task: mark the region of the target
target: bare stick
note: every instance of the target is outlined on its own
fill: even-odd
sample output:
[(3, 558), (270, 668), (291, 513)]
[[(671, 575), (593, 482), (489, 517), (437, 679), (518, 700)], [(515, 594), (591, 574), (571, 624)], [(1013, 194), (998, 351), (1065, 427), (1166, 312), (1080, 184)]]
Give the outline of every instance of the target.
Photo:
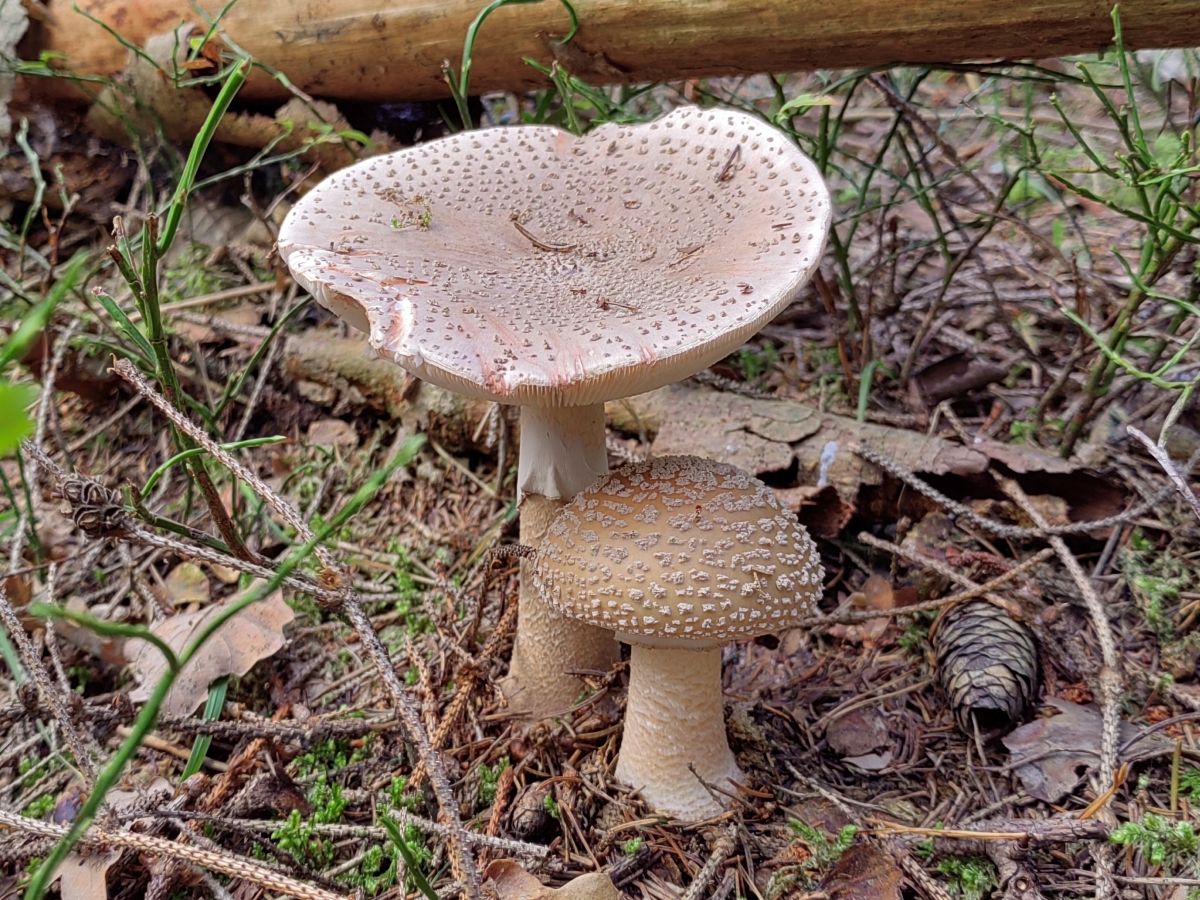
[(862, 533), (857, 537), (864, 542), (902, 557), (917, 565), (932, 569), (952, 577), (956, 582), (970, 586), (966, 590), (936, 599), (897, 608), (858, 610), (831, 613), (827, 615), (810, 617), (797, 621), (793, 627), (808, 627), (829, 624), (846, 624), (878, 618), (893, 617), (937, 609), (985, 596), (1054, 555), (1054, 550), (1045, 548), (1002, 574), (982, 584), (976, 584), (931, 559), (907, 550), (899, 545), (878, 539), (867, 533)]
[[(1164, 486), (1147, 499), (1120, 514), (1086, 522), (1032, 529), (1000, 523), (983, 516), (934, 488), (910, 470), (875, 449), (857, 445), (853, 450), (856, 454), (879, 467), (958, 516), (997, 536), (1013, 539), (1044, 538), (1048, 536), (1082, 534), (1095, 530), (1121, 525), (1152, 510), (1174, 489), (1172, 485)], [(1199, 448), (1187, 462), (1183, 471), (1188, 472), (1200, 459)]]
[[(125, 830), (111, 831), (92, 828), (84, 834), (81, 844), (102, 848), (121, 847), (180, 860), (256, 884), (269, 890), (279, 892), (305, 900), (350, 900), (347, 896), (312, 886), (247, 858), (223, 852), (217, 852), (150, 835)], [(0, 810), (0, 826), (30, 834), (56, 838), (62, 838), (69, 831), (66, 827), (18, 815)]]
[(1189, 486), (1182, 474), (1178, 471), (1164, 448), (1157, 445), (1144, 433), (1133, 426), (1127, 426), (1126, 431), (1139, 441), (1161, 467), (1182, 497), (1186, 500), (1193, 513), (1200, 519), (1200, 500)]
[[(1119, 657), (1113, 633), (1102, 603), (1090, 580), (1062, 538), (1051, 534), (1047, 539), (1076, 584), (1093, 624), (1100, 647), (1102, 663), (1098, 677), (1098, 695), (1101, 702), (1102, 720), (1098, 794), (1114, 783), (1119, 731), (1118, 705), (1123, 691)], [(1097, 900), (1117, 895), (1107, 844), (1094, 849), (1097, 877)], [(1018, 504), (1039, 528), (1046, 528), (1048, 524), (1041, 513), (1015, 481), (999, 478), (1001, 489)]]

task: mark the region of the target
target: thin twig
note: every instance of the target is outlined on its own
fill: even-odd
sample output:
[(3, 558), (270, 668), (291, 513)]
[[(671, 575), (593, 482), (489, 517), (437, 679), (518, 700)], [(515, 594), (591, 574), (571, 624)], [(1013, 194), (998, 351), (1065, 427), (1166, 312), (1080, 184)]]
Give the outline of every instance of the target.
[(1186, 501), (1194, 514), (1200, 520), (1200, 501), (1183, 476), (1176, 468), (1165, 449), (1156, 444), (1144, 433), (1132, 425), (1126, 427), (1126, 431), (1141, 443), (1163, 470), (1179, 493)]
[[(192, 810), (158, 810), (155, 815), (209, 822), (218, 827), (248, 833), (269, 833), (279, 829), (279, 822), (254, 819), (231, 819), (218, 814), (204, 813)], [(461, 836), (466, 843), (476, 847), (496, 850), (530, 859), (545, 859), (549, 854), (549, 848), (542, 845), (491, 836), (466, 830)], [(336, 824), (311, 824), (312, 833), (337, 839), (362, 838), (387, 841), (388, 831), (380, 826)], [(450, 830), (447, 826), (394, 807), (386, 813), (402, 827), (412, 826), (423, 832), (449, 838)]]
[[(1047, 539), (1076, 584), (1092, 622), (1100, 648), (1101, 661), (1096, 694), (1101, 703), (1102, 722), (1097, 794), (1103, 793), (1115, 780), (1119, 729), (1119, 706), (1123, 690), (1119, 656), (1113, 632), (1102, 603), (1091, 582), (1074, 555), (1060, 536), (1051, 534)], [(1117, 892), (1112, 877), (1112, 867), (1108, 845), (1101, 845), (1093, 851), (1097, 878), (1096, 894), (1097, 900), (1115, 896)], [(1048, 528), (1048, 522), (1015, 481), (1000, 477), (1000, 487), (1031, 519), (1039, 528)]]
[[(42, 700), (49, 705), (68, 745), (90, 786), (96, 775), (96, 765), (93, 750), (96, 746), (94, 739), (80, 728), (71, 712), (69, 691), (59, 689), (51, 679), (30, 637), (16, 615), (5, 589), (5, 579), (0, 579), (0, 620), (17, 646), (18, 652)], [(37, 411), (33, 445), (39, 447), (44, 444), (46, 427), (55, 396), (55, 382), (75, 327), (73, 324), (60, 338), (43, 377), (42, 391)], [(11, 574), (21, 568), (26, 536), (36, 521), (35, 505), (40, 497), (37, 465), (26, 466), (26, 478), (30, 502), (28, 508), (21, 509), (12, 541), (8, 570)]]
[[(499, 652), (503, 642), (507, 639), (516, 624), (518, 606), (517, 602), (510, 602), (473, 664), (465, 673), (460, 672), (455, 696), (435, 729), (431, 741), (434, 750), (439, 751), (445, 747), (480, 682), (487, 671), (487, 666)], [(411, 788), (418, 790), (426, 774), (424, 766), (418, 766), (408, 783)]]
[(511, 216), (511, 221), (518, 231), (536, 247), (546, 251), (563, 253), (572, 251), (576, 248), (576, 244), (565, 245), (561, 244), (552, 244), (539, 239), (521, 223), (519, 214), (513, 213)]
[[(797, 621), (792, 627), (810, 627), (831, 624), (847, 624), (879, 618), (893, 617), (938, 609), (984, 596), (990, 593), (1054, 555), (1054, 550), (1045, 548), (998, 576), (982, 584), (974, 584), (968, 579), (954, 572), (954, 580), (970, 586), (964, 591), (939, 598), (906, 606), (887, 609), (852, 610), (811, 617)], [(947, 574), (954, 571), (939, 565), (937, 561), (910, 551), (900, 545), (881, 540), (867, 533), (860, 533), (859, 539), (873, 546), (898, 555), (918, 565), (931, 568), (935, 566), (940, 573)]]
[(710, 855), (683, 897), (683, 900), (702, 900), (709, 895), (710, 886), (717, 872), (734, 851), (737, 828), (736, 824), (731, 824), (720, 832), (713, 842)]
[(408, 695), (389, 657), (356, 596), (348, 594), (341, 607), (344, 615), (357, 632), (362, 643), (372, 658), (420, 759), (427, 771), (444, 820), (449, 827), (448, 837), (455, 878), (462, 883), (467, 896), (472, 900), (481, 897), (480, 879), (472, 855), (466, 849), (464, 842), (464, 830), (456, 800), (452, 792), (440, 755), (431, 745), (414, 704)]
[[(1124, 524), (1143, 515), (1157, 506), (1175, 488), (1169, 484), (1161, 488), (1144, 501), (1121, 513), (1100, 519), (1060, 526), (1047, 525), (1043, 528), (1028, 528), (1004, 524), (985, 517), (934, 488), (910, 470), (875, 449), (860, 445), (851, 448), (857, 455), (879, 467), (956, 515), (997, 536), (1012, 539), (1046, 538), (1050, 536), (1084, 534), (1092, 531)], [(1189, 472), (1200, 459), (1199, 448), (1184, 466), (1183, 472)]]
[[(117, 360), (111, 369), (144, 397), (181, 431), (186, 434), (248, 486), (305, 541), (312, 537), (312, 531), (293, 507), (231, 454), (225, 450), (202, 429), (170, 403), (148, 383), (128, 360)], [(328, 550), (319, 546), (314, 549), (314, 553), (325, 568), (333, 573), (343, 574), (342, 566), (336, 562)]]
[[(79, 843), (101, 848), (121, 847), (180, 860), (253, 883), (272, 891), (276, 891), (305, 900), (349, 900), (346, 896), (313, 886), (247, 858), (224, 852), (217, 852), (150, 835), (124, 830), (114, 831), (92, 828), (84, 834)], [(69, 830), (63, 826), (26, 817), (0, 810), (0, 826), (17, 830), (25, 834), (62, 838)]]

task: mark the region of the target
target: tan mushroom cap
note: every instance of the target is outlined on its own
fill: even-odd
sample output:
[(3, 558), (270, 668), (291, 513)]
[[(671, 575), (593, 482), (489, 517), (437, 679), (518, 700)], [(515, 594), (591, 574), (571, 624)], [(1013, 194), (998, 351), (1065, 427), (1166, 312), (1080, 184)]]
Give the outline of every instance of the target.
[(563, 615), (616, 631), (624, 641), (654, 645), (681, 643), (711, 644), (778, 631), (813, 610), (822, 587), (823, 569), (811, 538), (765, 484), (733, 466), (689, 456), (664, 457), (619, 468), (576, 497), (560, 511), (539, 548), (533, 574), (542, 598)]
[(687, 107), (648, 124), (600, 126), (582, 138), (547, 126), (500, 127), (462, 133), (363, 161), (329, 177), (296, 204), (281, 227), (277, 249), (297, 280), (325, 305), (370, 335), (372, 347), (422, 378), (473, 397), (542, 405), (586, 405), (635, 394), (687, 377), (735, 349), (785, 307), (817, 266), (829, 226), (831, 201), (815, 165), (780, 132), (747, 113)]

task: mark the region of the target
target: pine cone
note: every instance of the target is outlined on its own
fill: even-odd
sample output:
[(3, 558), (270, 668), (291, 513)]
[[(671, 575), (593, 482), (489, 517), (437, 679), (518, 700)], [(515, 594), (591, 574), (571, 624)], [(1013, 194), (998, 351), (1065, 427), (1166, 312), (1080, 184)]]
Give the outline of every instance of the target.
[(1007, 732), (1024, 719), (1033, 704), (1038, 689), (1038, 664), (1036, 647), (1030, 631), (1001, 608), (984, 600), (974, 600), (955, 605), (946, 611), (935, 624), (932, 636), (939, 678), (959, 727), (970, 736), (977, 728), (983, 736), (991, 737)]

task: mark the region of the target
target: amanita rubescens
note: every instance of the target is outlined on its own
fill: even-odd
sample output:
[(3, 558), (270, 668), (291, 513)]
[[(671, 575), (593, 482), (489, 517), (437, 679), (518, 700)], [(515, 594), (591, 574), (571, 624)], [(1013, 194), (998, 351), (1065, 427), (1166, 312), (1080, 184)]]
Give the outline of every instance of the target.
[[(780, 132), (746, 113), (688, 107), (644, 125), (601, 125), (582, 138), (545, 126), (493, 128), (459, 134), (360, 162), (327, 178), (294, 206), (279, 232), (278, 251), (298, 281), (344, 320), (369, 333), (371, 347), (421, 378), (473, 397), (521, 406), (519, 477), (522, 543), (536, 546), (558, 507), (607, 471), (602, 404), (686, 378), (736, 349), (791, 301), (818, 264), (831, 217), (828, 193), (813, 163)], [(572, 669), (605, 669), (616, 659), (616, 646), (606, 630), (562, 620), (523, 583), (508, 691), (512, 705), (538, 717), (565, 710), (578, 695), (582, 682), (565, 674)]]
[(617, 778), (640, 790), (649, 805), (679, 818), (698, 819), (721, 812), (724, 804), (700, 780), (729, 792), (742, 777), (726, 738), (722, 705), (721, 648), (727, 641), (775, 632), (814, 610), (822, 589), (823, 572), (815, 546), (793, 513), (784, 508), (766, 485), (734, 466), (680, 455), (622, 467), (576, 496), (554, 519), (537, 554), (532, 575), (543, 600), (565, 616), (614, 631), (619, 639), (632, 645), (629, 690), (623, 736), (616, 769)]

